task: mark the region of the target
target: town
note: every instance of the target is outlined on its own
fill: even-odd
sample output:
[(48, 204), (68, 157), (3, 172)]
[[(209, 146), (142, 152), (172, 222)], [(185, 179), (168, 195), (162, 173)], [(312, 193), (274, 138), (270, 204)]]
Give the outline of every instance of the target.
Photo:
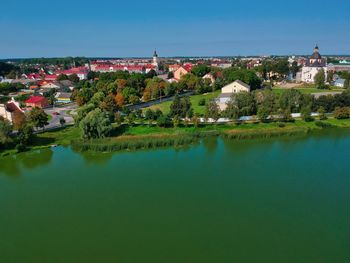
[[(0, 64), (0, 132), (1, 136), (0, 145), (7, 149), (15, 146), (18, 151), (26, 150), (34, 133), (40, 133), (73, 125), (79, 128), (81, 139), (94, 139), (108, 137), (116, 127), (127, 126), (149, 126), (167, 127), (192, 126), (249, 122), (276, 123), (282, 128), (284, 122), (290, 122), (295, 119), (310, 121), (318, 117), (321, 121), (329, 118), (342, 119), (350, 118), (350, 92), (348, 91), (350, 78), (350, 56), (322, 56), (317, 44), (310, 56), (301, 56), (205, 57), (197, 57), (161, 58), (155, 50), (151, 58), (109, 59), (68, 58), (3, 60)], [(327, 125), (319, 121), (317, 125)]]

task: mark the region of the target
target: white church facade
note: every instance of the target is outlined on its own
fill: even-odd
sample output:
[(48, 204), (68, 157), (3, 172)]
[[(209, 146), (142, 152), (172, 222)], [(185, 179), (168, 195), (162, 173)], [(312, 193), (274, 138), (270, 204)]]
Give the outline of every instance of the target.
[(314, 52), (311, 57), (307, 60), (303, 68), (302, 67), (301, 77), (301, 81), (307, 83), (314, 83), (314, 79), (317, 73), (322, 69), (324, 70), (325, 74), (327, 74), (327, 62), (325, 58), (324, 58), (320, 55), (318, 46), (316, 45)]

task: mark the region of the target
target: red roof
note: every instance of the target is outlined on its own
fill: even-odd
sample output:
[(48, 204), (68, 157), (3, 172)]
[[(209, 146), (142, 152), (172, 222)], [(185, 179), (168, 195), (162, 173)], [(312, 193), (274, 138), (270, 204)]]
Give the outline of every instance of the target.
[(29, 103), (34, 104), (40, 103), (46, 100), (46, 98), (42, 96), (33, 96), (31, 97), (25, 101), (25, 103)]
[(45, 78), (45, 80), (56, 80), (58, 76), (56, 75), (46, 75)]
[(189, 63), (187, 63), (183, 65), (183, 67), (186, 71), (191, 72), (192, 70), (193, 65)]

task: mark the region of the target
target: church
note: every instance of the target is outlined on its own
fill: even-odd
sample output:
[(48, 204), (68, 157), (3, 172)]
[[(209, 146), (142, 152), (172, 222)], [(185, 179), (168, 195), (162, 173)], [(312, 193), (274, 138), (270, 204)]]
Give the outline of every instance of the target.
[(301, 81), (303, 82), (310, 83), (314, 83), (314, 79), (317, 73), (322, 69), (324, 69), (325, 73), (327, 73), (327, 62), (325, 58), (324, 58), (320, 55), (318, 46), (316, 44), (316, 46), (312, 55), (311, 56), (306, 62), (303, 68), (302, 67)]

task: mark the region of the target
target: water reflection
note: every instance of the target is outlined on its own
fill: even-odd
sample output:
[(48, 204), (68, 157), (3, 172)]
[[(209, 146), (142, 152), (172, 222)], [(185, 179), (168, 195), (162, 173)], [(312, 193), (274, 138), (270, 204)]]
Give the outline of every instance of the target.
[(50, 149), (42, 149), (40, 150), (32, 151), (18, 154), (5, 157), (1, 159), (0, 164), (0, 174), (4, 174), (10, 176), (21, 176), (23, 168), (30, 170), (47, 165), (51, 162), (53, 155), (53, 151)]

